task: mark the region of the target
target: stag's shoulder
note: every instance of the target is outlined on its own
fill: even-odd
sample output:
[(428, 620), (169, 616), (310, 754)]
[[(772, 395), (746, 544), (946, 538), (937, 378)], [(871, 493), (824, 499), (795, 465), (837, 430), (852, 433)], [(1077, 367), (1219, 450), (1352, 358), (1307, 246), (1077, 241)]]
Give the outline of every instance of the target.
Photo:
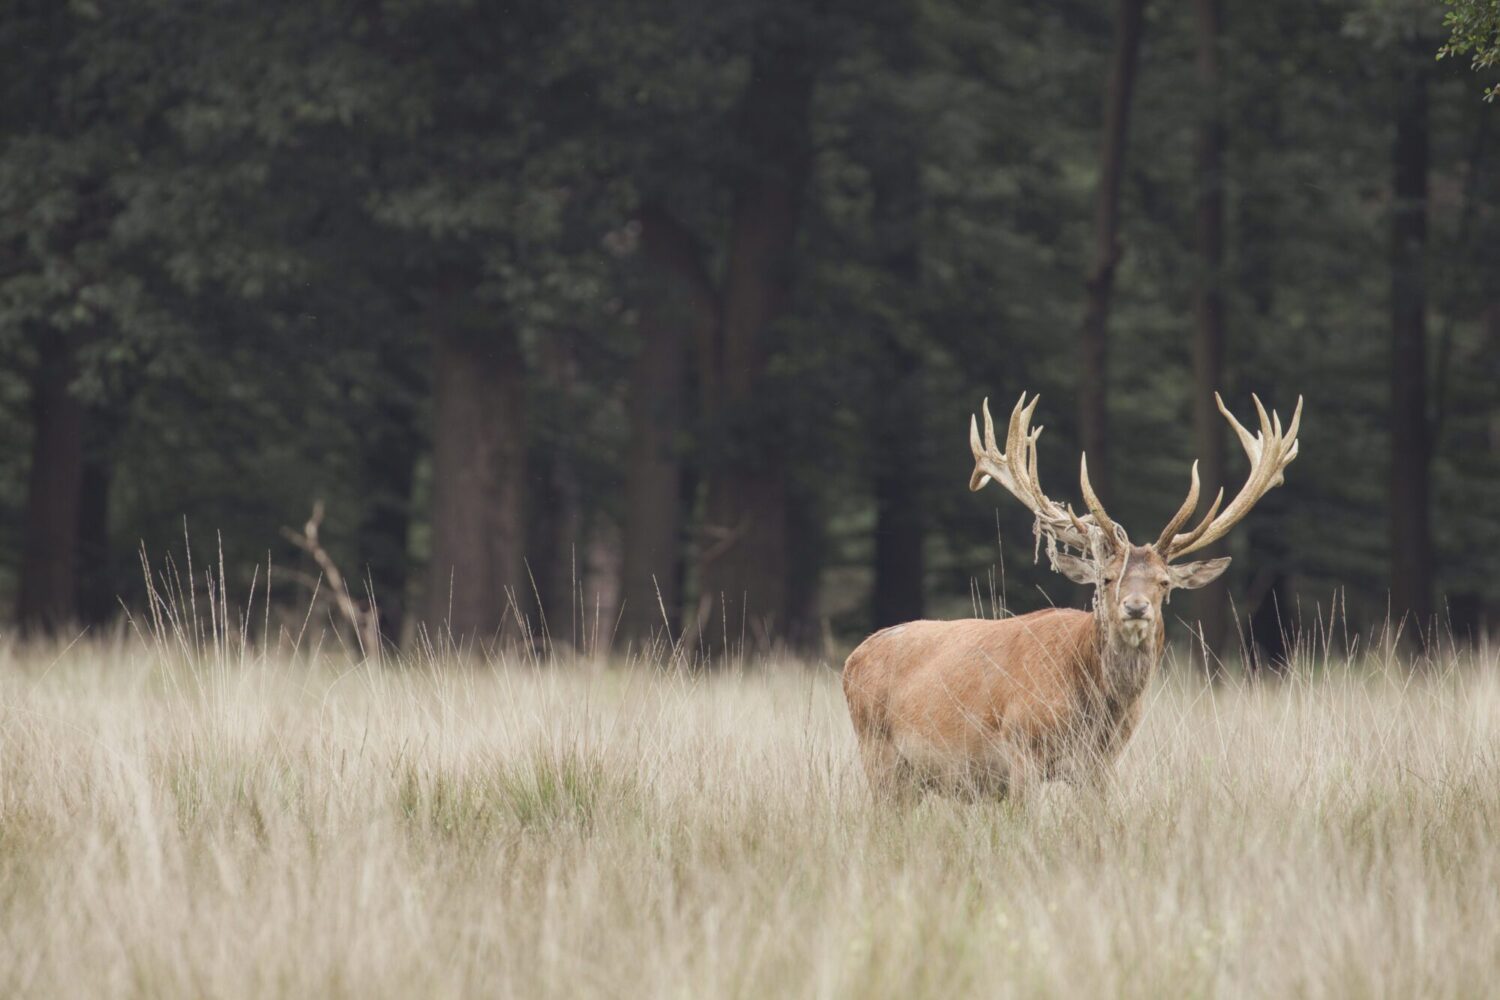
[(1092, 627), (1095, 618), (1092, 612), (1071, 608), (1061, 608), (1053, 607), (999, 620), (1012, 629), (1024, 631), (1068, 631), (1077, 632)]
[(1002, 620), (1006, 628), (1005, 639), (1007, 644), (1015, 648), (1033, 651), (1046, 650), (1053, 659), (1059, 653), (1067, 653), (1070, 660), (1085, 654), (1094, 645), (1096, 628), (1094, 616), (1091, 612), (1068, 608), (1049, 608)]

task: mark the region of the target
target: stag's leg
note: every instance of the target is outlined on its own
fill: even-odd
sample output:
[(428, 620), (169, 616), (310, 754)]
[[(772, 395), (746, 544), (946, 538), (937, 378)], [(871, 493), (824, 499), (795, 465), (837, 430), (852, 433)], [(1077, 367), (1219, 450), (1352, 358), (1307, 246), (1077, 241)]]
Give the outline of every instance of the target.
[(1031, 755), (1018, 745), (1016, 739), (1012, 734), (1001, 732), (989, 736), (984, 752), (974, 757), (975, 763), (971, 768), (969, 784), (975, 796), (994, 800), (1024, 803), (1030, 790), (1041, 778)]
[(911, 768), (890, 740), (878, 737), (860, 739), (860, 756), (872, 794), (879, 800), (906, 801), (914, 797), (918, 789)]
[(1106, 800), (1112, 797), (1117, 786), (1113, 767), (1105, 762), (1090, 761), (1075, 769), (1069, 780), (1082, 793), (1096, 799)]
[(1108, 734), (1095, 745), (1079, 752), (1072, 762), (1068, 777), (1069, 781), (1082, 791), (1099, 798), (1109, 798), (1116, 788), (1116, 777), (1115, 764), (1128, 740), (1140, 713), (1138, 706), (1133, 712), (1129, 713), (1113, 732)]
[(1041, 772), (1027, 756), (1017, 754), (1008, 765), (1004, 799), (1017, 807), (1023, 807), (1027, 805), (1043, 778)]
[(945, 786), (948, 793), (966, 801), (975, 802), (986, 800), (1006, 800), (1010, 795), (1013, 782), (1013, 773), (1009, 760), (992, 748), (990, 753), (976, 756), (948, 776)]

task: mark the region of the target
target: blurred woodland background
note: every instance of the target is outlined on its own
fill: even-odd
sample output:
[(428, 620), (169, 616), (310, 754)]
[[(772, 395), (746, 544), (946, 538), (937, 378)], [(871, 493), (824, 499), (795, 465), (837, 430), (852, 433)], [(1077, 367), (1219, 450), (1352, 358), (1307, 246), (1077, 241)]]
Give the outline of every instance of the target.
[[(1015, 611), (1083, 599), (1034, 559), (1029, 517), (999, 489), (969, 494), (968, 418), (987, 394), (1002, 417), (1023, 388), (1042, 392), (1042, 479), (1056, 497), (1076, 500), (1078, 452), (1086, 447), (1101, 496), (1138, 541), (1151, 539), (1184, 496), (1195, 456), (1209, 488), (1238, 489), (1246, 463), (1211, 401), (1214, 389), (1247, 421), (1252, 390), (1285, 415), (1306, 395), (1301, 459), (1229, 543), (1235, 562), (1222, 587), (1178, 599), (1171, 616), (1202, 620), (1210, 644), (1276, 657), (1284, 632), (1338, 607), (1354, 630), (1411, 614), (1461, 638), (1480, 634), (1500, 610), (1500, 109), (1482, 99), (1496, 71), (1434, 56), (1449, 34), (1437, 0), (1259, 0), (1252, 2), (889, 0), (224, 2), (8, 0), (0, 19), (0, 605), (22, 631), (64, 631), (105, 621), (145, 600), (139, 552), (219, 559), (242, 588), (267, 571), (319, 572), (281, 532), (326, 501), (322, 538), (360, 602), (372, 591), (393, 642), (431, 628), (486, 640), (543, 620), (553, 639), (686, 637), (701, 648), (773, 641), (818, 648), (906, 618), (967, 614), (994, 589)], [(275, 576), (273, 603), (305, 609), (309, 590)]]

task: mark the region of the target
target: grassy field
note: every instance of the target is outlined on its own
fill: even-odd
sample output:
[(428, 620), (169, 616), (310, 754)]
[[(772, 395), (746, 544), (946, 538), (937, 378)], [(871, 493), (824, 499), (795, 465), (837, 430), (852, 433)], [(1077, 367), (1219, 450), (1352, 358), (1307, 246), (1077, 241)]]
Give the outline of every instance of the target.
[(238, 645), (122, 639), (43, 649), (0, 645), (0, 996), (303, 997), (1185, 996), (1482, 996), (1500, 980), (1500, 663), (1466, 654), (1414, 676), (1397, 661), (1303, 665), (1285, 684), (1208, 686), (1170, 663), (1107, 797), (1052, 785), (1022, 806), (928, 798), (899, 811), (869, 801), (833, 666), (768, 662), (703, 678), (601, 662), (450, 662), (440, 655), (400, 667), (354, 667), (340, 654), (260, 656)]

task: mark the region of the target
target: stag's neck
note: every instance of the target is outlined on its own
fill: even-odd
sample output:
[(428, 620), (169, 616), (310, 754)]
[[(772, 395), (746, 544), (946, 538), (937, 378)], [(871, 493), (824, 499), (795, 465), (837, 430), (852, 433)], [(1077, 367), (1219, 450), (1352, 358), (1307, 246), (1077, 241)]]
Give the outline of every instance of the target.
[(1100, 691), (1111, 714), (1127, 714), (1142, 697), (1152, 678), (1162, 655), (1164, 644), (1164, 631), (1160, 624), (1148, 633), (1147, 638), (1136, 645), (1112, 629), (1102, 613), (1096, 612), (1094, 616), (1095, 643), (1098, 654)]

